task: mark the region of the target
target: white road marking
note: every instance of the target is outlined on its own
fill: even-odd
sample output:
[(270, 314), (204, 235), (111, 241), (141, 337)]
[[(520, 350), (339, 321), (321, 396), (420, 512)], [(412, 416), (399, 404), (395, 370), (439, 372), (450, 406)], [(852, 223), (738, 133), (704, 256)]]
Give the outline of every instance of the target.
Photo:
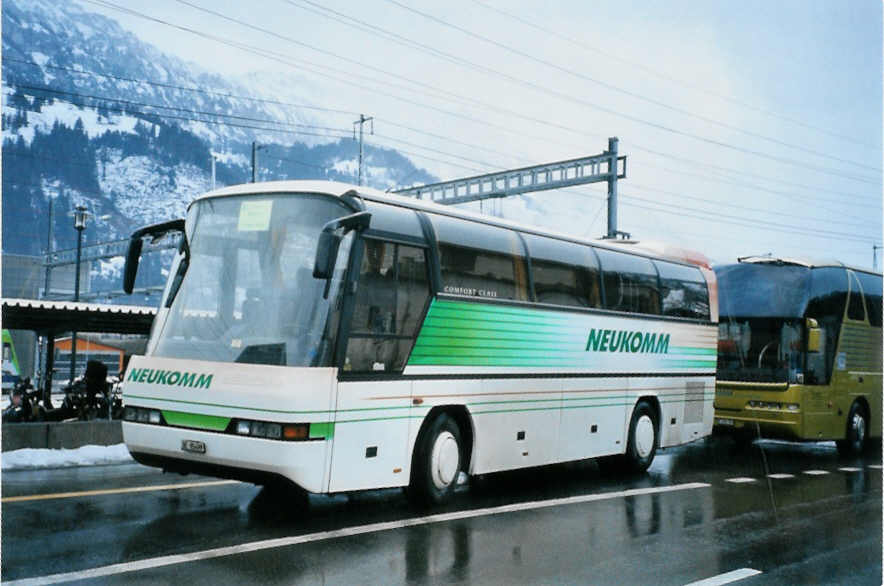
[(672, 492), (711, 487), (706, 483), (688, 483), (672, 486), (636, 489), (523, 503), (425, 516), (416, 518), (344, 528), (336, 530), (265, 540), (184, 554), (171, 555), (111, 565), (79, 571), (5, 582), (9, 585), (27, 585), (46, 584), (89, 579), (151, 569), (173, 565), (307, 543), (410, 527), (427, 525), (457, 520), (607, 500), (624, 497)]
[(861, 468), (853, 467), (842, 467), (837, 469), (840, 471), (847, 472), (857, 472), (861, 471)]
[(873, 465), (867, 465), (868, 468), (877, 469), (882, 469), (882, 465), (877, 465), (871, 464)]
[(761, 571), (749, 568), (744, 568), (732, 571), (688, 584), (685, 586), (716, 586), (726, 584), (747, 578), (762, 573)]
[(824, 475), (828, 475), (829, 473), (828, 471), (820, 470), (805, 470), (803, 473), (807, 475), (817, 476)]
[(735, 477), (737, 478), (726, 479), (726, 483), (727, 482), (738, 484), (747, 483), (751, 483), (755, 482), (755, 478), (743, 477)]
[(787, 479), (796, 477), (792, 474), (784, 473), (774, 473), (772, 474), (767, 474), (768, 478), (775, 479)]

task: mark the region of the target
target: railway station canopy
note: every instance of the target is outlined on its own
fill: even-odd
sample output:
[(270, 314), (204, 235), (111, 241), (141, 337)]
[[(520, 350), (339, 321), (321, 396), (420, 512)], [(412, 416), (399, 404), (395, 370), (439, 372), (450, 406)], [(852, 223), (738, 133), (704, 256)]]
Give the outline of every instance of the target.
[(47, 336), (69, 331), (132, 334), (149, 334), (152, 323), (157, 311), (154, 307), (100, 304), (93, 303), (10, 298), (2, 300), (2, 325), (3, 329), (31, 330)]

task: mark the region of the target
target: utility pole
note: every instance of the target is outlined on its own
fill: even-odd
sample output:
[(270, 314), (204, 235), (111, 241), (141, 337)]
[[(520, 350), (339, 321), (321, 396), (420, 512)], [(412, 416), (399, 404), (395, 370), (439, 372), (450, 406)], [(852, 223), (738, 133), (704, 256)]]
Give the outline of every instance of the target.
[(354, 141), (355, 139), (355, 126), (359, 124), (359, 147), (358, 170), (358, 182), (357, 184), (361, 186), (363, 183), (363, 127), (366, 122), (371, 122), (370, 132), (373, 136), (373, 117), (366, 117), (362, 114), (360, 114), (360, 119), (354, 122)]
[[(215, 153), (211, 153), (211, 187), (214, 191), (216, 187), (216, 157)], [(253, 160), (253, 168), (254, 166), (254, 158)], [(254, 174), (253, 176), (253, 183), (254, 181)]]
[[(54, 199), (50, 195), (49, 204), (47, 242), (46, 254), (50, 255), (52, 251), (52, 239), (54, 215)], [(51, 273), (51, 266), (47, 265), (45, 276), (43, 297), (45, 298), (49, 296), (49, 292)], [(61, 191), (58, 196), (62, 195)]]
[(252, 171), (251, 180), (252, 183), (256, 182), (257, 168), (257, 157), (258, 145), (254, 140), (252, 143), (252, 148), (251, 167)]
[(617, 187), (618, 147), (619, 139), (611, 136), (608, 140), (608, 150), (606, 153), (609, 157), (608, 163), (609, 169), (607, 181), (608, 187), (608, 195), (607, 208), (608, 213), (607, 232), (607, 238), (616, 238), (618, 233), (617, 226)]
[(877, 250), (882, 249), (882, 246), (877, 245), (873, 245), (873, 266), (872, 264), (873, 270), (877, 270)]
[[(75, 267), (74, 294), (74, 302), (79, 302), (79, 297), (82, 239), (83, 232), (86, 227), (86, 222), (89, 215), (85, 206), (80, 205), (76, 207), (74, 214), (74, 226), (77, 232), (77, 251)], [(75, 374), (75, 370), (77, 351), (77, 332), (73, 330), (71, 338), (71, 353), (70, 376), (69, 384), (73, 384)]]
[(257, 153), (261, 150), (266, 148), (270, 145), (261, 145), (254, 141), (252, 143), (252, 173), (251, 182), (253, 183), (257, 181), (258, 167), (258, 158)]

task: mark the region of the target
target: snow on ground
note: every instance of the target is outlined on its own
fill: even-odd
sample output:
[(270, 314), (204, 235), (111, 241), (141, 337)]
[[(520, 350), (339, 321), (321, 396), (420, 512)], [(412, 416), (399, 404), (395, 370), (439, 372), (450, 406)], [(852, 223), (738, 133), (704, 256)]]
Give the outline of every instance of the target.
[(11, 471), (101, 465), (121, 464), (134, 462), (124, 444), (105, 446), (88, 445), (75, 449), (38, 449), (28, 448), (4, 452), (0, 456), (0, 462), (3, 472)]

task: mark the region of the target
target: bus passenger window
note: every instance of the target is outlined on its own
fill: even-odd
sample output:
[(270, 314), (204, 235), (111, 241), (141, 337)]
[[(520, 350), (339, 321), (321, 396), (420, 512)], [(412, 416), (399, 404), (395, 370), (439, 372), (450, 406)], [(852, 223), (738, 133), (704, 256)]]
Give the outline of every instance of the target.
[(443, 293), (486, 298), (528, 301), (528, 279), (523, 246), (517, 232), (474, 222), (434, 215), (430, 217), (437, 234)]
[(865, 313), (860, 285), (854, 272), (848, 271), (850, 278), (850, 289), (847, 314), (849, 320), (865, 321)]
[(660, 275), (662, 306), (662, 315), (709, 320), (709, 306), (706, 282), (698, 268), (661, 261), (654, 261)]
[(344, 369), (356, 372), (391, 372), (402, 371), (430, 294), (425, 253), (421, 248), (376, 240), (366, 239), (356, 296)]
[(542, 303), (581, 307), (597, 307), (601, 306), (598, 263), (591, 248), (575, 244), (528, 234), (524, 235), (528, 246), (536, 301)]
[(657, 272), (650, 260), (640, 256), (602, 249), (595, 250), (600, 257), (605, 294), (605, 307), (612, 310), (636, 313), (660, 314), (660, 292), (658, 288)]
[(810, 289), (805, 316), (816, 320), (822, 332), (820, 352), (807, 353), (807, 366), (804, 378), (808, 384), (828, 384), (830, 380), (838, 337), (847, 299), (847, 281), (845, 269), (838, 267), (814, 268), (811, 273)]
[(858, 272), (857, 275), (862, 285), (867, 307), (870, 325), (878, 328), (882, 327), (882, 276), (868, 273)]

